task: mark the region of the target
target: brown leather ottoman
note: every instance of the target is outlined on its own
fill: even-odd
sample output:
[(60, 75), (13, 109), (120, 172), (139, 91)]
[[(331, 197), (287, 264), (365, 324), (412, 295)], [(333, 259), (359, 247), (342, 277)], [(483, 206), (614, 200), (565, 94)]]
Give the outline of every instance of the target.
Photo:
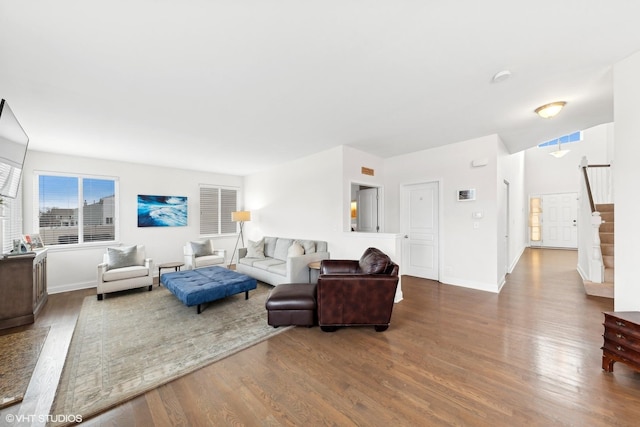
[(268, 324), (275, 327), (293, 325), (310, 327), (317, 324), (316, 307), (316, 284), (302, 283), (294, 283), (292, 284), (284, 284), (276, 286), (271, 290), (266, 300), (265, 306), (268, 312)]

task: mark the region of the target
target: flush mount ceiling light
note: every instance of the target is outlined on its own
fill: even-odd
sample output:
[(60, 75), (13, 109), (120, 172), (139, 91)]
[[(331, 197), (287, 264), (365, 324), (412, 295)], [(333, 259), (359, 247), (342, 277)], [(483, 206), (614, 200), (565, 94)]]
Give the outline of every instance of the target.
[(544, 105), (539, 107), (534, 110), (540, 117), (545, 118), (552, 118), (558, 114), (567, 103), (563, 101), (559, 101)]
[(511, 77), (511, 72), (508, 70), (502, 70), (494, 75), (492, 79), (493, 84), (494, 83), (498, 83), (503, 82), (507, 80)]

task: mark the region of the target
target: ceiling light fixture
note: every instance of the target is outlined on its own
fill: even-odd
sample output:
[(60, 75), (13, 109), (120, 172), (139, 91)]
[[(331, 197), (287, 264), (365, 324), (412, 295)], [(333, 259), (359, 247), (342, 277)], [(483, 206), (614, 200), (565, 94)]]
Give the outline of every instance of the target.
[(552, 118), (558, 114), (567, 103), (564, 101), (559, 101), (544, 105), (539, 107), (534, 110), (540, 117), (545, 118)]
[(554, 151), (549, 153), (552, 156), (556, 158), (560, 158), (567, 154), (567, 153), (571, 151), (567, 149), (561, 149), (561, 142), (562, 141), (558, 140), (558, 149)]
[(511, 72), (508, 70), (502, 70), (494, 75), (492, 79), (493, 84), (494, 83), (498, 83), (503, 82), (507, 80), (511, 77)]

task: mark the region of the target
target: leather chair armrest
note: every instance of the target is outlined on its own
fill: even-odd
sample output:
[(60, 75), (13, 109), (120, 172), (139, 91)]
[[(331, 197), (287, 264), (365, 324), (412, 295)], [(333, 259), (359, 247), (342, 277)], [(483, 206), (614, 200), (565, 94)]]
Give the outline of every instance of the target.
[(321, 262), (320, 274), (354, 274), (358, 273), (359, 269), (359, 262), (352, 260), (332, 260), (328, 259)]

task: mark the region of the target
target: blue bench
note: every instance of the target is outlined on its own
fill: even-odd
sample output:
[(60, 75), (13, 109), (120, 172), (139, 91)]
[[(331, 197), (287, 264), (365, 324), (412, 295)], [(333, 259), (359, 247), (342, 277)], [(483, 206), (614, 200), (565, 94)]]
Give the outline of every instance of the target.
[(183, 303), (188, 307), (197, 306), (197, 313), (200, 314), (202, 310), (200, 305), (216, 300), (240, 293), (245, 291), (245, 299), (248, 299), (250, 290), (256, 289), (257, 285), (256, 279), (219, 266), (212, 266), (191, 270), (165, 273), (160, 276), (160, 282)]

